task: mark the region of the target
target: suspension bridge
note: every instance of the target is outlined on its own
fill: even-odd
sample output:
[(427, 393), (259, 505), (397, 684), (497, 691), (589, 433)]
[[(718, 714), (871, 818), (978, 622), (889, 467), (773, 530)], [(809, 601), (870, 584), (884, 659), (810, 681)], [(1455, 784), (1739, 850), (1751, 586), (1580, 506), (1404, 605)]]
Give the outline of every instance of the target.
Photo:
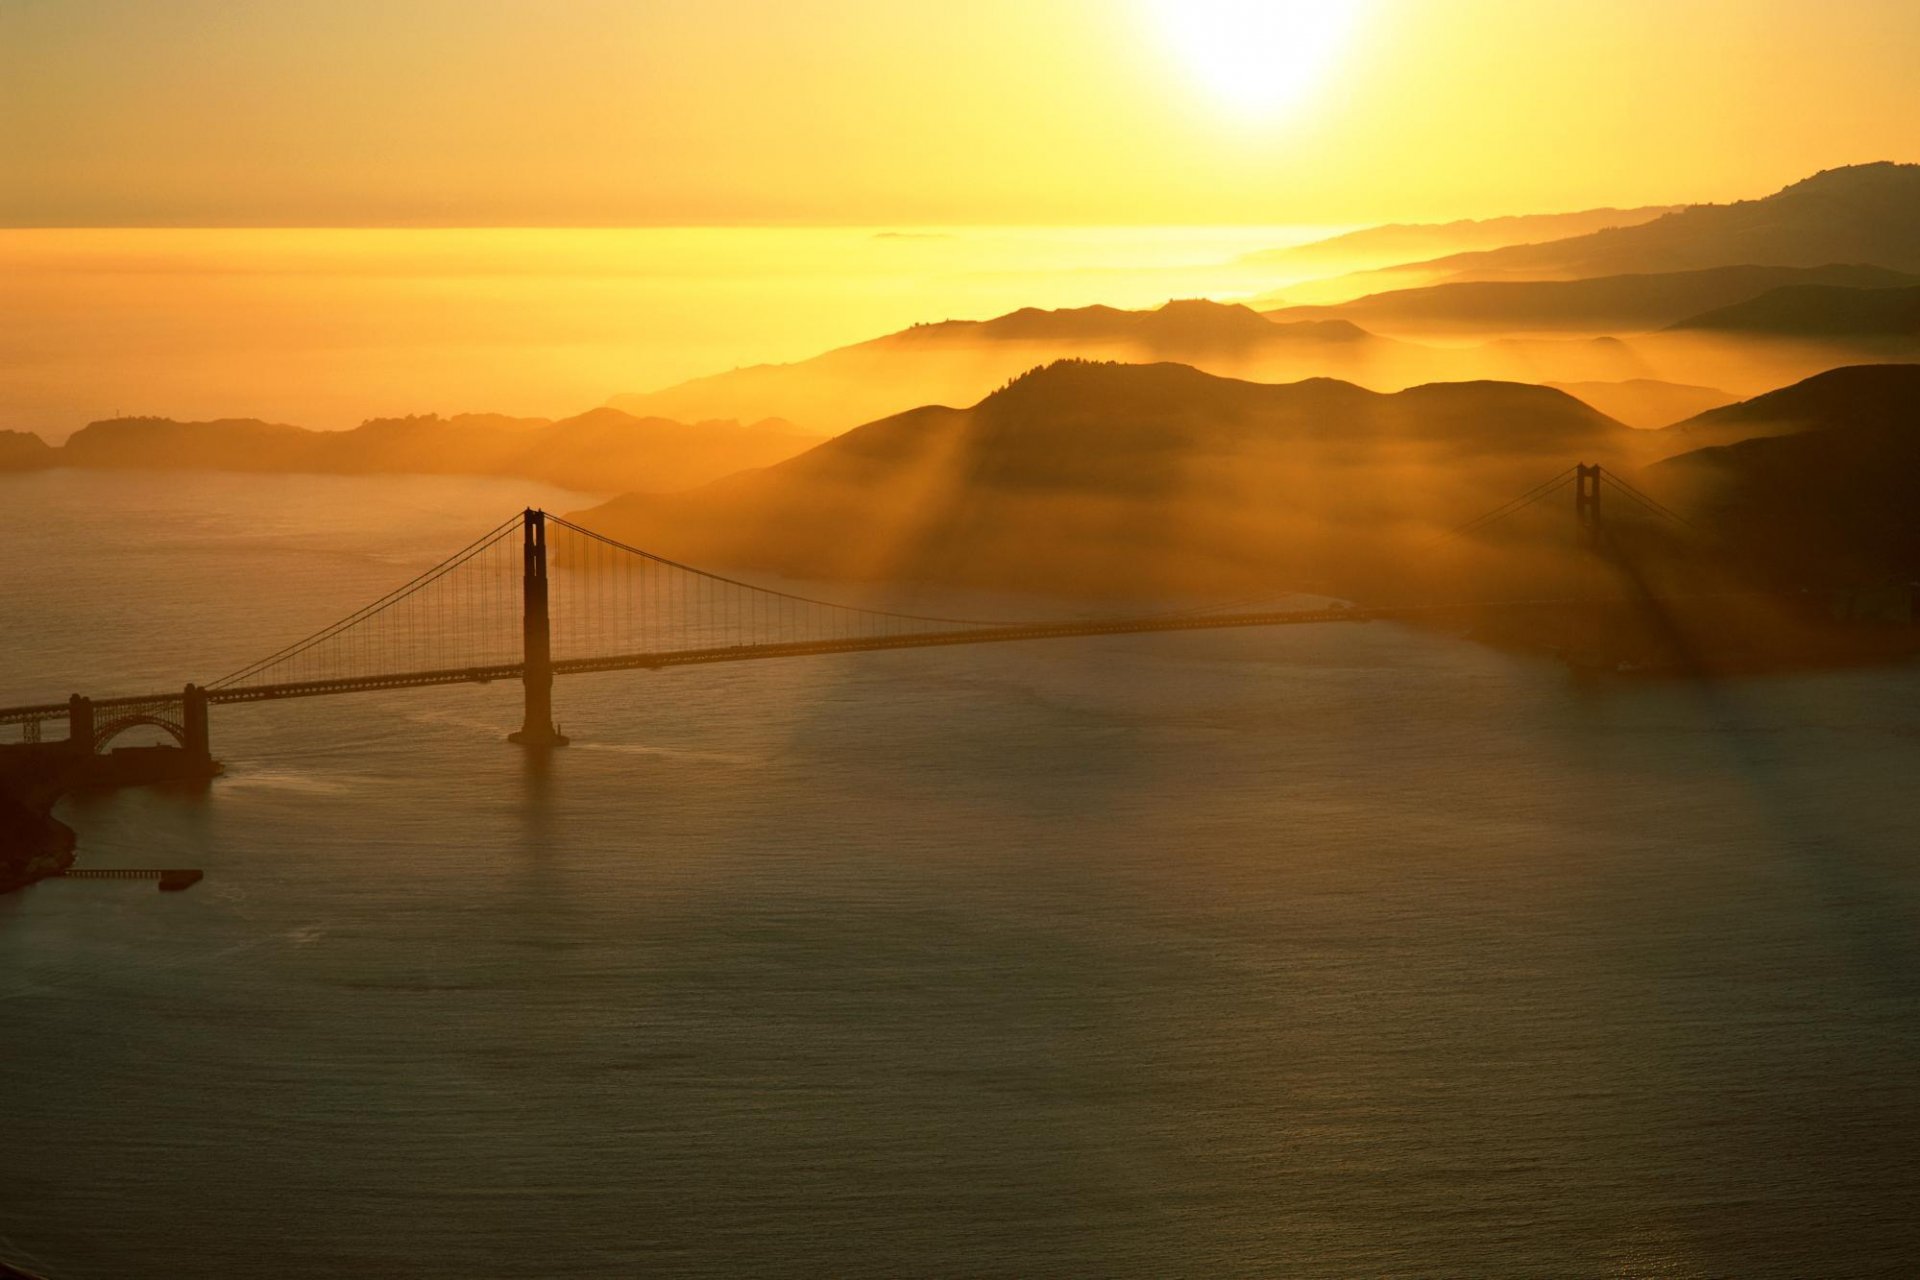
[[(834, 602), (758, 585), (667, 559), (546, 512), (528, 508), (361, 610), (219, 679), (170, 691), (0, 708), (0, 726), (16, 726), (24, 749), (59, 753), (68, 759), (105, 759), (115, 738), (144, 725), (171, 737), (175, 747), (143, 749), (161, 776), (214, 772), (208, 711), (214, 706), (447, 685), (520, 681), (524, 723), (509, 739), (536, 749), (566, 744), (553, 719), (553, 682), (559, 676), (849, 653), (1115, 635), (1414, 619), (1468, 606), (1248, 608), (1248, 602), (1141, 615), (1029, 621), (920, 614)], [(1451, 532), (1474, 535), (1574, 485), (1577, 522), (1589, 546), (1600, 540), (1602, 486), (1610, 486), (1664, 518), (1683, 519), (1599, 466), (1580, 464)], [(148, 780), (136, 758), (129, 758), (105, 781)], [(64, 738), (46, 737), (64, 722)]]

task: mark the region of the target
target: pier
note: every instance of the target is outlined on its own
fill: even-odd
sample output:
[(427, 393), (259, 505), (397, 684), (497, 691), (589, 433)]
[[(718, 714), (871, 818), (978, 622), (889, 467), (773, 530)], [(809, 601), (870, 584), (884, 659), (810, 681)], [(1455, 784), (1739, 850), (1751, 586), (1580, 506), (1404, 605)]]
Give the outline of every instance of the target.
[(70, 868), (51, 878), (75, 880), (156, 880), (159, 891), (177, 891), (185, 889), (200, 881), (204, 875), (201, 869), (117, 868)]

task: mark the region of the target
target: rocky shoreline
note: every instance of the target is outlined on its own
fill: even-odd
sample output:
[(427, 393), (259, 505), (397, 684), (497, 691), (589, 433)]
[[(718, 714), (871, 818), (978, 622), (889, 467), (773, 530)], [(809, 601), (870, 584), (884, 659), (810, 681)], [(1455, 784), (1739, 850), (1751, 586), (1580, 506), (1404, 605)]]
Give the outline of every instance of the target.
[(12, 892), (42, 879), (61, 874), (74, 864), (77, 847), (77, 836), (73, 829), (51, 816), (50, 812), (16, 796), (0, 792), (0, 894)]
[(0, 748), (0, 894), (9, 893), (46, 878), (62, 874), (74, 864), (78, 844), (76, 831), (51, 815), (56, 802), (80, 779), (74, 762), (54, 744), (8, 744)]

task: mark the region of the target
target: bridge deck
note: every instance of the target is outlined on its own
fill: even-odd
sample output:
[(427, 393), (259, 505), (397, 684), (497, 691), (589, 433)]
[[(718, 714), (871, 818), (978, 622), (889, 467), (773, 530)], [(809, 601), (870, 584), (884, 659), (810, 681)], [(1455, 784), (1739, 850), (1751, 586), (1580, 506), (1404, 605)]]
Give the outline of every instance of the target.
[[(851, 638), (645, 652), (554, 660), (554, 674), (563, 675), (852, 653), (1052, 639), (1395, 619), (1437, 610), (1336, 608), (1227, 614), (1199, 614), (1093, 619)], [(207, 689), (208, 704), (243, 703), (381, 690), (521, 679), (524, 664), (512, 663), (319, 680), (286, 682)], [(66, 702), (0, 709), (0, 724), (56, 719), (67, 714)], [(182, 696), (178, 692), (95, 699), (97, 709), (149, 704)]]

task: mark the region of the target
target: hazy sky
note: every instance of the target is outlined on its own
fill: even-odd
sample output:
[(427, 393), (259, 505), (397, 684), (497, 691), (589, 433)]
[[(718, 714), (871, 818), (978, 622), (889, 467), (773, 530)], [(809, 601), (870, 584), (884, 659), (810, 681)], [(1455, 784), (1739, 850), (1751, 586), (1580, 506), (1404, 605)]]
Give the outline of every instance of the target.
[(1821, 168), (1875, 159), (1920, 160), (1920, 2), (1906, 0), (1177, 0), (363, 0), (0, 0), (0, 225), (523, 225), (997, 223), (1337, 223), (1760, 195)]

